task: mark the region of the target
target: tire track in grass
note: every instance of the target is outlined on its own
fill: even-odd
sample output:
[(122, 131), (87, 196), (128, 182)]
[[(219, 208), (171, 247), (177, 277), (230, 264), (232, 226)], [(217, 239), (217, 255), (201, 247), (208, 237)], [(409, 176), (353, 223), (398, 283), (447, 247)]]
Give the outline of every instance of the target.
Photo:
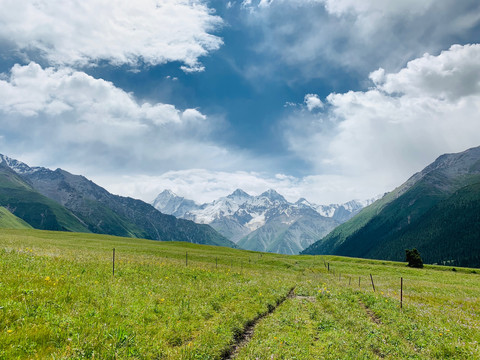
[(370, 317), (371, 321), (378, 325), (382, 324), (382, 322), (380, 318), (367, 306), (359, 299), (359, 303), (362, 308), (364, 308), (365, 311), (369, 317)]
[(282, 304), (289, 298), (293, 298), (295, 296), (294, 293), (295, 287), (292, 287), (287, 295), (277, 301), (276, 305), (269, 305), (268, 310), (248, 322), (242, 332), (235, 337), (235, 341), (233, 345), (228, 349), (224, 353), (220, 359), (223, 360), (235, 359), (241, 349), (250, 341), (253, 336), (255, 327), (260, 320), (271, 314)]

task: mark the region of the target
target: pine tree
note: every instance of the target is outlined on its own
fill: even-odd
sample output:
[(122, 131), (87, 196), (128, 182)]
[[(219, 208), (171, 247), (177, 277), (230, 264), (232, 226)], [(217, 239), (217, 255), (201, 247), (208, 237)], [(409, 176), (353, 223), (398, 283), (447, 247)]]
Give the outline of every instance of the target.
[(423, 262), (420, 255), (419, 251), (415, 248), (411, 250), (407, 249), (406, 250), (406, 260), (409, 264), (407, 266), (415, 268), (423, 268)]

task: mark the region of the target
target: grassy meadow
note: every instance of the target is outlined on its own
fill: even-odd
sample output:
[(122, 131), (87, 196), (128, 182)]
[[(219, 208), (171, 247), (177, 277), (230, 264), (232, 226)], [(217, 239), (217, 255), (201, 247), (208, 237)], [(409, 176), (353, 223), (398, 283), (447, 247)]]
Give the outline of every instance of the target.
[[(98, 235), (25, 230), (0, 230), (0, 359), (331, 359), (480, 359), (480, 270), (433, 266), (422, 269), (409, 269), (405, 264), (328, 256), (288, 256), (174, 242), (159, 242)], [(253, 333), (237, 347), (245, 328), (255, 324)], [(403, 309), (400, 308), (400, 277), (404, 278)], [(115, 247), (115, 276), (112, 267), (112, 251)], [(373, 291), (370, 273), (376, 286)]]

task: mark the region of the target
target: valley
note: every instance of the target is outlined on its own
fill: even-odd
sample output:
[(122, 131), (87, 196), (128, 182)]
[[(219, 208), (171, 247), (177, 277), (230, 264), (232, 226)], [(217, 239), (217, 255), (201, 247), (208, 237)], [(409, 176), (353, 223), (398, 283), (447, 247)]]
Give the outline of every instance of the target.
[(237, 189), (228, 196), (200, 205), (191, 200), (178, 196), (169, 190), (165, 190), (156, 197), (152, 204), (159, 211), (203, 224), (208, 224), (221, 234), (235, 243), (242, 249), (287, 254), (297, 254), (326, 235), (337, 226), (354, 216), (363, 208), (374, 202), (376, 198), (363, 201), (353, 200), (343, 204), (317, 205), (302, 198), (294, 203), (289, 202), (272, 188), (256, 196), (250, 195), (241, 189)]
[[(27, 230), (3, 230), (0, 234), (0, 359), (59, 358), (207, 359), (338, 358), (392, 359), (405, 358), (433, 359), (446, 358), (476, 358), (480, 356), (480, 308), (477, 300), (480, 295), (480, 277), (478, 270), (427, 265), (424, 269), (411, 269), (400, 263), (330, 256), (290, 256), (192, 244), (183, 242), (163, 242), (80, 233)], [(400, 278), (403, 278), (403, 301), (400, 309)], [(115, 274), (112, 273), (112, 251), (115, 247)], [(246, 339), (242, 335), (250, 326), (251, 330)], [(374, 278), (375, 292), (370, 281), (370, 274)]]

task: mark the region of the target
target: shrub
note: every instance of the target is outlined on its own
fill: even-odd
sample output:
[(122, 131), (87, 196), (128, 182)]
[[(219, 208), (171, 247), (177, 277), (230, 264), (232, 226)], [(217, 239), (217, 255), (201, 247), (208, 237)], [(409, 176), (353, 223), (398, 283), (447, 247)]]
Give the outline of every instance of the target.
[(406, 260), (409, 264), (407, 266), (415, 268), (423, 268), (423, 262), (420, 255), (419, 251), (415, 248), (411, 250), (407, 249), (406, 250)]

